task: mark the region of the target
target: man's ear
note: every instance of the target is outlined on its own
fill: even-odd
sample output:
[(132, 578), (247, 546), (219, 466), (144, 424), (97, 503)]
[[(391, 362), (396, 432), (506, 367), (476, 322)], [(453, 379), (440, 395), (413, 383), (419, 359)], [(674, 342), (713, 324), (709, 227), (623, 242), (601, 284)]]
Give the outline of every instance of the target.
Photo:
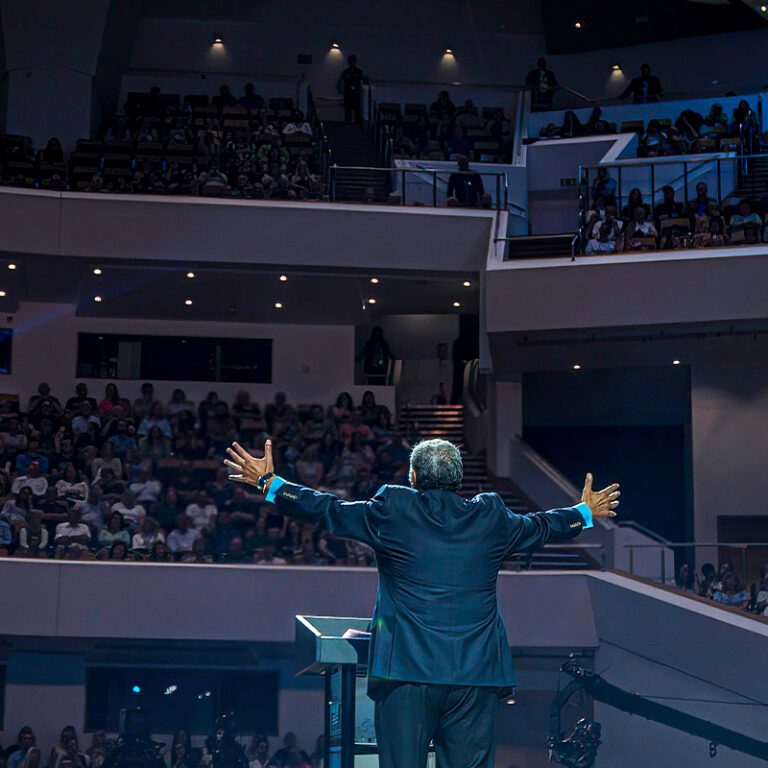
[(409, 477), (410, 481), (412, 487), (415, 487), (417, 478), (415, 470), (411, 469)]

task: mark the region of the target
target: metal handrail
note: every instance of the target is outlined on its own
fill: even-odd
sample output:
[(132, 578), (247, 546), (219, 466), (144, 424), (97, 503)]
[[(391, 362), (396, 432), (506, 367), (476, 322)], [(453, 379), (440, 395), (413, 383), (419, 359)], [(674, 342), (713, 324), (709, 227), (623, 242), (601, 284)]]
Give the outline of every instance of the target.
[(495, 179), (496, 205), (490, 209), (498, 211), (505, 209), (508, 205), (508, 185), (506, 173), (499, 171), (482, 171), (478, 170), (462, 171), (447, 169), (414, 168), (398, 167), (344, 166), (333, 163), (330, 167), (330, 200), (335, 201), (335, 188), (338, 172), (351, 171), (377, 172), (401, 175), (402, 185), (401, 204), (406, 205), (406, 184), (405, 180), (407, 174), (428, 174), (432, 176), (433, 197), (433, 207), (437, 207), (437, 180), (440, 175), (473, 175), (490, 176)]
[(606, 549), (605, 545), (597, 543), (574, 544), (566, 543), (560, 544), (548, 544), (541, 548), (536, 552), (528, 553), (522, 552), (513, 554), (509, 557), (504, 559), (506, 563), (518, 559), (524, 559), (527, 563), (527, 568), (517, 570), (530, 570), (532, 565), (534, 556), (538, 553), (545, 552), (550, 549), (589, 552), (590, 550), (599, 552), (599, 562), (601, 570), (606, 570)]
[(622, 547), (629, 550), (629, 572), (634, 574), (634, 549), (658, 549), (660, 553), (660, 563), (661, 583), (666, 583), (666, 563), (665, 550), (682, 548), (693, 549), (705, 547), (710, 548), (728, 548), (740, 550), (741, 554), (742, 584), (745, 588), (748, 580), (747, 567), (747, 552), (751, 549), (768, 548), (768, 542), (749, 543), (739, 542), (673, 542), (666, 541), (659, 543), (635, 543), (623, 544)]

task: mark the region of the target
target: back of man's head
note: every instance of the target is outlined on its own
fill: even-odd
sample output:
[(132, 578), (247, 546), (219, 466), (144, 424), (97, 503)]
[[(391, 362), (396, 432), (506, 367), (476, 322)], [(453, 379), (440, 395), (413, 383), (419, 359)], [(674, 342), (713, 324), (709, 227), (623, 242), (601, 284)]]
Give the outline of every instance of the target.
[(463, 464), (461, 454), (458, 448), (448, 441), (440, 439), (433, 439), (420, 442), (411, 452), (410, 463), (410, 473), (412, 485), (419, 490), (441, 489), (454, 490), (459, 489), (463, 475)]

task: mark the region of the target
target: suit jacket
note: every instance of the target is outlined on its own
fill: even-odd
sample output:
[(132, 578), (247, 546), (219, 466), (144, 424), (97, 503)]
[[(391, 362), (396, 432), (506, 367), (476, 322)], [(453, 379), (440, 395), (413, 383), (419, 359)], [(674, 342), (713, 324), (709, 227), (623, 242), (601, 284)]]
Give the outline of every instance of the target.
[(522, 515), (509, 511), (496, 493), (482, 493), (469, 500), (443, 488), (425, 491), (385, 484), (370, 501), (344, 502), (334, 496), (290, 483), (283, 483), (273, 496), (279, 513), (321, 525), (333, 535), (362, 541), (374, 549), (379, 573), (379, 587), (372, 619), (369, 676), (380, 680), (506, 688), (516, 684), (510, 648), (496, 598), (497, 573), (510, 554), (534, 550), (549, 542), (570, 539), (585, 527), (585, 519), (576, 507)]

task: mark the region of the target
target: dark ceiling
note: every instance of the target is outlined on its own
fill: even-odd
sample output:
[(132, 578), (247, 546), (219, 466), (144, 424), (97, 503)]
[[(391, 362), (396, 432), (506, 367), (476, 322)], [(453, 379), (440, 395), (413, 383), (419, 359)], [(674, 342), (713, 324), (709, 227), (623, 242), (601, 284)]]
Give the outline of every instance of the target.
[[(543, 0), (542, 5), (544, 29), (548, 52), (552, 54), (567, 54), (607, 48), (615, 48), (688, 37), (760, 28), (767, 25), (766, 15), (759, 12), (755, 5), (739, 0), (714, 0), (698, 2), (694, 0), (633, 0), (626, 2), (619, 0), (606, 1), (596, 0)], [(680, 66), (685, 68), (685, 53), (681, 48)], [(574, 27), (577, 22), (581, 24), (580, 30)]]
[[(378, 272), (284, 269), (277, 265), (270, 267), (217, 264), (170, 264), (158, 261), (134, 264), (111, 261), (100, 264), (76, 258), (29, 256), (20, 257), (6, 256), (0, 263), (0, 290), (7, 294), (0, 298), (0, 312), (15, 313), (20, 301), (77, 304), (79, 316), (273, 323), (326, 324), (367, 324), (382, 315), (403, 314), (477, 314), (479, 301), (477, 276), (473, 274), (394, 273), (383, 270)], [(92, 274), (96, 266), (103, 271), (99, 276)], [(8, 270), (7, 263), (15, 263), (16, 269)], [(191, 270), (195, 278), (186, 277)]]

